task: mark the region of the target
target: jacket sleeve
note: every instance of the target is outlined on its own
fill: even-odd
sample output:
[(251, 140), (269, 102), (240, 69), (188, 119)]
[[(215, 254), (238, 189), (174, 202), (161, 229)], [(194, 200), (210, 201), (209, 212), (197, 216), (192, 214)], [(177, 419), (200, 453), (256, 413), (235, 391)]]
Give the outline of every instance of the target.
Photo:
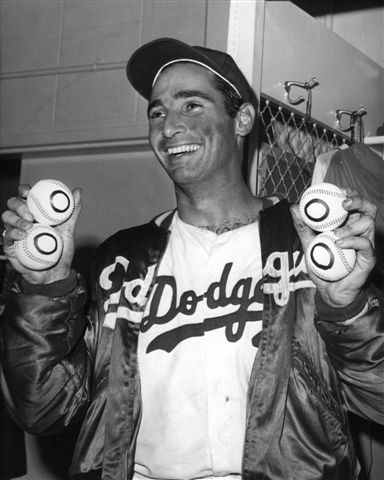
[[(384, 302), (382, 293), (372, 286), (366, 292), (362, 292), (359, 298), (347, 310), (341, 309), (336, 310), (326, 306), (317, 298), (316, 302), (317, 310), (316, 327), (326, 343), (329, 358), (339, 375), (347, 408), (358, 415), (380, 424), (384, 424)], [(359, 308), (362, 313), (358, 314)]]
[(68, 294), (53, 297), (35, 293), (22, 293), (15, 288), (11, 295), (1, 323), (1, 384), (5, 399), (15, 420), (24, 430), (37, 435), (58, 433), (67, 428), (76, 426), (82, 419), (88, 405), (90, 393), (92, 359), (85, 340), (85, 332), (91, 327), (82, 313), (86, 298), (86, 292), (83, 282), (75, 277), (75, 285)]

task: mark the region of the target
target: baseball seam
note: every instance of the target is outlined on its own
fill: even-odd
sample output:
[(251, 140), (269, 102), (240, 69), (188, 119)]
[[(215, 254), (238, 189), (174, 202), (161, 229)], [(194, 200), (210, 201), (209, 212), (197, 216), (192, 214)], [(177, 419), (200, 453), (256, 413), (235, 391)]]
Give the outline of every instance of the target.
[(31, 198), (32, 198), (41, 214), (50, 221), (55, 223), (57, 220), (57, 218), (52, 217), (46, 210), (40, 202), (38, 198), (32, 193), (30, 193)]
[(24, 239), (22, 244), (23, 250), (23, 252), (32, 260), (38, 263), (47, 264), (47, 265), (52, 263), (52, 260), (39, 257), (35, 256), (31, 251), (29, 248), (28, 241), (24, 241)]
[[(302, 201), (304, 201), (306, 197), (319, 194), (322, 194), (334, 197), (340, 199), (346, 199), (345, 195), (340, 192), (336, 192), (320, 188), (304, 192), (303, 196), (302, 197)], [(325, 223), (318, 222), (322, 224), (322, 228), (328, 228), (337, 223), (341, 220), (341, 216)], [(310, 219), (310, 223), (307, 219), (306, 221), (310, 225), (314, 225), (318, 226), (315, 221), (311, 220)]]
[(317, 189), (308, 192), (304, 192), (303, 197), (304, 198), (305, 198), (309, 195), (320, 194), (330, 195), (339, 198), (347, 198), (343, 194), (339, 192), (335, 192), (327, 190), (321, 189)]
[[(339, 217), (325, 223), (321, 222), (319, 222), (319, 224), (321, 223), (322, 228), (326, 228), (330, 227), (335, 224), (339, 222), (342, 218), (343, 217)], [(311, 220), (310, 223), (310, 224), (318, 226), (315, 221)], [(346, 218), (343, 218), (343, 222), (345, 219)], [(308, 219), (307, 222), (309, 223)]]
[[(349, 274), (353, 269), (354, 268), (350, 266), (347, 260), (342, 248), (340, 247), (335, 243), (335, 245), (336, 249), (339, 254), (339, 257), (344, 267)], [(331, 236), (327, 235), (324, 236), (330, 240), (330, 241), (334, 242), (334, 240)]]
[[(34, 262), (51, 266), (57, 263), (57, 259), (38, 257), (31, 251), (30, 247), (28, 241), (29, 243), (28, 237), (20, 241), (20, 243), (17, 247), (15, 242), (15, 246), (17, 250), (22, 250), (26, 256)], [(36, 226), (33, 226), (28, 233), (29, 233), (29, 235), (34, 231), (36, 230)], [(56, 250), (49, 255), (53, 255), (58, 250)], [(58, 245), (58, 249), (60, 249), (59, 244)]]
[[(51, 222), (56, 223), (59, 219), (52, 216), (49, 213), (41, 203), (34, 193), (33, 192), (29, 194), (34, 201), (41, 214)], [(71, 213), (71, 215), (74, 209), (72, 205), (72, 208), (70, 208)], [(68, 210), (62, 213), (69, 214)], [(68, 206), (71, 207), (71, 204)]]

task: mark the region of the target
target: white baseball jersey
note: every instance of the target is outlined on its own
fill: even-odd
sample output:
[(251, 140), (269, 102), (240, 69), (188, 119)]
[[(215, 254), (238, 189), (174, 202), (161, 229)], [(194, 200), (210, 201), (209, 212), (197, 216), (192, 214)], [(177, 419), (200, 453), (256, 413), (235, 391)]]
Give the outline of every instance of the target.
[(240, 475), (245, 429), (246, 399), (248, 384), (261, 330), (262, 297), (261, 284), (261, 254), (257, 222), (220, 235), (182, 222), (176, 214), (171, 225), (172, 234), (160, 266), (156, 282), (147, 306), (141, 329), (138, 358), (142, 385), (143, 415), (138, 437), (135, 461), (135, 478), (175, 479), (180, 480), (215, 476)]

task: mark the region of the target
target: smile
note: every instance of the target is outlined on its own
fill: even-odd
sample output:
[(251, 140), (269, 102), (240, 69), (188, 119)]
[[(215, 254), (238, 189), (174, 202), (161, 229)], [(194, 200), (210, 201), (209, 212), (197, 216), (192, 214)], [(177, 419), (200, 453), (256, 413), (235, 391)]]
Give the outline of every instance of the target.
[(168, 148), (167, 151), (168, 155), (177, 155), (194, 152), (198, 150), (200, 147), (200, 145), (194, 144), (190, 144), (188, 145), (182, 145)]

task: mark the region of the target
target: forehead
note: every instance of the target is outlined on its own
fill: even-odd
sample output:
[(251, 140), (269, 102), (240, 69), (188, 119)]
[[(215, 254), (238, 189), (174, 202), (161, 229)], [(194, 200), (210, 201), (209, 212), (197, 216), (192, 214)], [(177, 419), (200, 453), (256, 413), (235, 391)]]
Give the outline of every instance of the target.
[(192, 90), (211, 93), (215, 92), (218, 93), (214, 87), (212, 81), (215, 76), (215, 74), (206, 68), (196, 64), (185, 62), (179, 62), (166, 67), (161, 73), (157, 79), (152, 89), (151, 96), (151, 100), (167, 93), (171, 94), (181, 90)]

